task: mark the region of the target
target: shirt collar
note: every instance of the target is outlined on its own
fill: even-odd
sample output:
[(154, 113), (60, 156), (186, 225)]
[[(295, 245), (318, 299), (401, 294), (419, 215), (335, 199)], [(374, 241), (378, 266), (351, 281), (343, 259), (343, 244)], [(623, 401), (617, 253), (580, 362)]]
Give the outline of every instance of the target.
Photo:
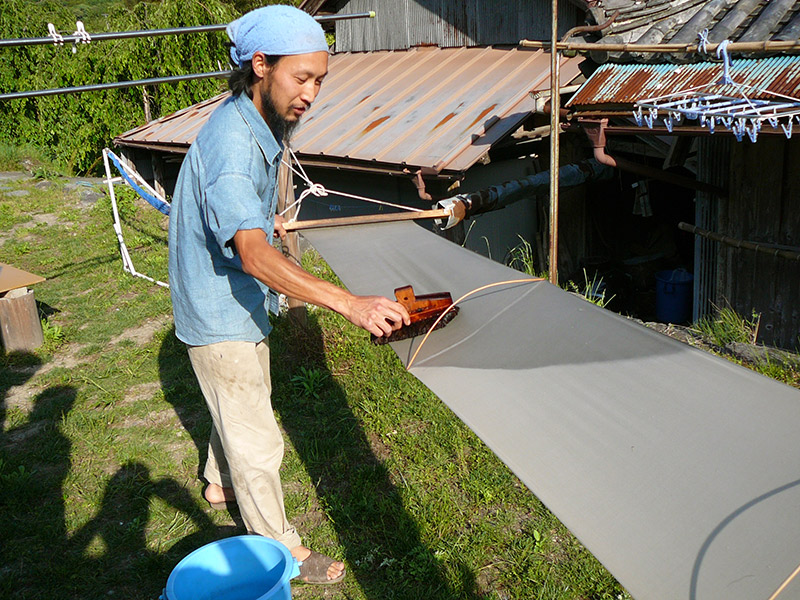
[(272, 164), (277, 161), (283, 151), (283, 145), (275, 140), (274, 135), (250, 98), (244, 93), (240, 93), (234, 99), (235, 106), (251, 130), (267, 161)]

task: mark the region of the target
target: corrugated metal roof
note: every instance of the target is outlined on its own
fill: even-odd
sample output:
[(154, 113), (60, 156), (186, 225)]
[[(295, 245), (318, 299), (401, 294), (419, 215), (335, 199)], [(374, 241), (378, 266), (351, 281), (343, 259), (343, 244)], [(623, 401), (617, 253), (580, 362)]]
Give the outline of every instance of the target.
[(198, 131), (217, 107), (230, 94), (224, 93), (168, 115), (126, 132), (114, 139), (115, 145), (149, 148), (169, 152), (185, 153), (196, 137)]
[[(666, 95), (693, 87), (717, 82), (722, 75), (723, 67), (721, 63), (703, 63), (679, 65), (673, 64), (608, 64), (601, 66), (569, 101), (566, 106), (577, 109), (595, 108), (599, 105), (611, 106), (626, 105), (650, 97)], [(800, 94), (800, 56), (782, 56), (762, 59), (731, 60), (730, 76), (734, 82), (782, 95), (796, 97)], [(771, 98), (768, 94), (758, 95), (748, 88), (748, 94), (753, 98)]]
[[(747, 42), (774, 40), (797, 40), (800, 36), (800, 2), (795, 0), (597, 0), (592, 7), (592, 13), (598, 22), (606, 20), (618, 9), (621, 14), (610, 27), (602, 31), (599, 43), (692, 43), (697, 41), (699, 32), (707, 29), (710, 42), (717, 43), (725, 40)], [(623, 55), (614, 52), (610, 57), (654, 61), (653, 55)], [(683, 60), (695, 59), (682, 57)]]
[[(443, 49), (427, 48), (415, 50), (333, 55), (322, 91), (295, 135), (292, 145), (301, 157), (333, 165), (391, 166), (396, 169), (431, 169), (437, 172), (463, 172), (479, 160), (493, 144), (518, 127), (534, 109), (535, 102), (528, 92), (549, 90), (549, 54), (524, 49), (474, 48)], [(115, 139), (117, 144), (177, 151), (186, 151), (212, 110), (225, 96), (220, 96), (128, 132)], [(561, 81), (564, 86), (579, 74), (580, 58), (564, 58), (561, 68)]]

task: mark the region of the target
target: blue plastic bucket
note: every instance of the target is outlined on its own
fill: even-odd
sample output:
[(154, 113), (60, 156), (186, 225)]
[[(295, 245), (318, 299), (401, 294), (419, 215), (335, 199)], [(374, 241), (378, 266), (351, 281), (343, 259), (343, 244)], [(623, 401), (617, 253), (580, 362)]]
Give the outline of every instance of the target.
[(658, 321), (677, 324), (686, 323), (691, 319), (692, 309), (693, 275), (683, 269), (659, 271), (655, 274), (656, 282), (656, 317)]
[(196, 550), (181, 560), (169, 576), (162, 600), (291, 600), (290, 579), (300, 574), (297, 562), (284, 545), (272, 539), (254, 535), (243, 535), (215, 541)]

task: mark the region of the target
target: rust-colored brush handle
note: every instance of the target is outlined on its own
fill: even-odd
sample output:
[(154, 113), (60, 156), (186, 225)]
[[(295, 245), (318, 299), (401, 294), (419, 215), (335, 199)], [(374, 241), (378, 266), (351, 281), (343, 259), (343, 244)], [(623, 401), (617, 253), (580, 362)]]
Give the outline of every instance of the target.
[(452, 304), (452, 297), (450, 293), (438, 293), (416, 296), (411, 285), (408, 285), (395, 289), (395, 294), (397, 301), (407, 309), (410, 315), (412, 324), (419, 321), (437, 317)]
[[(398, 302), (406, 308), (410, 316), (410, 324), (393, 332), (388, 336), (377, 336), (371, 335), (371, 339), (374, 344), (378, 345), (426, 334), (439, 316), (453, 305), (451, 293), (438, 293), (416, 296), (411, 285), (408, 285), (395, 289), (395, 296)], [(452, 311), (437, 325), (437, 329), (445, 326), (458, 312), (458, 308), (454, 307)]]

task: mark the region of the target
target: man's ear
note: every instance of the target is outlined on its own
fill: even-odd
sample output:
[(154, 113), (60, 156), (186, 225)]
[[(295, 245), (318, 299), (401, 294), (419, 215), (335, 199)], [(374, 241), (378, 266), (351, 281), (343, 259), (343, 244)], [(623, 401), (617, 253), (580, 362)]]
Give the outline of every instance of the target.
[(251, 63), (254, 75), (261, 79), (265, 78), (271, 69), (272, 67), (268, 63), (264, 54), (260, 52), (255, 52), (252, 58), (252, 62)]

